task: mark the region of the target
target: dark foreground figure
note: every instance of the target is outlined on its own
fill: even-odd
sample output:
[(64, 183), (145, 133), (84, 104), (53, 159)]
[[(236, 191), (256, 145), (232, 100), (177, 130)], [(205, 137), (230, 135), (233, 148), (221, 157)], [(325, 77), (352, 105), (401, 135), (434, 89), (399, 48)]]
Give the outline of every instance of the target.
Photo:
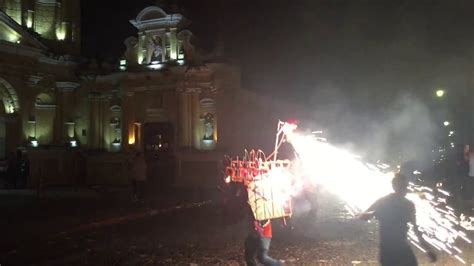
[(374, 217), (380, 221), (380, 261), (382, 266), (416, 266), (417, 262), (416, 258), (407, 240), (408, 227), (407, 223), (411, 223), (422, 247), (425, 249), (432, 262), (436, 261), (436, 256), (423, 238), (418, 228), (416, 221), (416, 212), (414, 204), (404, 197), (407, 192), (408, 180), (404, 175), (396, 174), (392, 181), (392, 185), (395, 192), (376, 201), (367, 211), (360, 215), (360, 219), (367, 220)]

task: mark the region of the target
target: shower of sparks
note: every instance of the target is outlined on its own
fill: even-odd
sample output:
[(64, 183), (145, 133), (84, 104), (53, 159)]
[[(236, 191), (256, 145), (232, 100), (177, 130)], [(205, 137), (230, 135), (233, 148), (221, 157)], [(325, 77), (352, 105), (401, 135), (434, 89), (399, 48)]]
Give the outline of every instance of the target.
[[(311, 135), (298, 134), (292, 130), (285, 133), (289, 142), (293, 145), (298, 157), (294, 164), (293, 175), (301, 179), (308, 178), (313, 185), (319, 186), (338, 196), (345, 202), (347, 211), (353, 216), (365, 210), (378, 199), (392, 192), (391, 181), (393, 173), (388, 172), (390, 166), (382, 163), (372, 164), (364, 163), (357, 156), (336, 147)], [(458, 218), (453, 208), (447, 205), (447, 199), (449, 192), (444, 190), (439, 187), (434, 189), (410, 183), (407, 198), (415, 204), (417, 212), (417, 224), (425, 240), (438, 251), (444, 251), (462, 263), (466, 262), (461, 258), (462, 251), (457, 245), (461, 241), (472, 243), (463, 230), (472, 230), (474, 226), (474, 217), (467, 217), (462, 215)], [(408, 236), (411, 243), (422, 251), (427, 252), (420, 246), (418, 238), (411, 229)]]

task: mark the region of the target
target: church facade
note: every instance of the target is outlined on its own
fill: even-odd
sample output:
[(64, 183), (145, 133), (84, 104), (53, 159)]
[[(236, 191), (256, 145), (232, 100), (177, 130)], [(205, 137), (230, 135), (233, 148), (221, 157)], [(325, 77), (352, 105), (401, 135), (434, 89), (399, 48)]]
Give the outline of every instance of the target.
[(271, 144), (277, 120), (285, 115), (297, 116), (305, 113), (291, 105), (241, 89), (239, 68), (219, 61), (219, 51), (204, 53), (191, 43), (192, 34), (189, 30), (181, 28), (183, 17), (179, 14), (168, 14), (159, 7), (151, 6), (144, 9), (130, 23), (137, 29), (137, 34), (124, 40), (124, 53), (112, 70), (105, 72), (91, 66), (84, 68), (79, 64), (80, 30), (79, 1), (69, 0), (27, 1), (5, 0), (0, 2), (0, 88), (3, 105), (0, 112), (0, 158), (19, 149), (27, 152), (31, 162), (31, 175), (28, 186), (49, 185), (126, 185), (129, 181), (129, 160), (137, 152), (143, 152), (147, 161), (149, 183), (157, 187), (178, 186), (215, 186), (221, 174), (221, 160), (225, 154), (235, 154), (246, 147), (259, 148), (265, 143)]

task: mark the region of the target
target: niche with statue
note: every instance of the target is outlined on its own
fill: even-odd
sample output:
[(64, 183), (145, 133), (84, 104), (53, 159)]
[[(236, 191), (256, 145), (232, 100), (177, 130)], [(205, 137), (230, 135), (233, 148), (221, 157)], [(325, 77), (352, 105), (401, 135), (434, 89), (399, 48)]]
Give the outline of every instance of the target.
[(208, 141), (214, 141), (214, 115), (211, 113), (207, 113), (201, 116), (201, 120), (203, 124), (204, 131), (203, 140)]
[(207, 97), (200, 100), (201, 110), (200, 120), (202, 133), (201, 134), (201, 143), (200, 147), (204, 150), (214, 150), (216, 143), (216, 138), (215, 134), (216, 130), (215, 104), (214, 99)]

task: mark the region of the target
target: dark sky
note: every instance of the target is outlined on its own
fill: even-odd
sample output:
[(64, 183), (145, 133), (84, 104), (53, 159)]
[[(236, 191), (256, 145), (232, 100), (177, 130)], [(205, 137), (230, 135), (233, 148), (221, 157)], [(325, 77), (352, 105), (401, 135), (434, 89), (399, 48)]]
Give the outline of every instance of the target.
[[(192, 20), (191, 29), (197, 37), (199, 45), (211, 50), (219, 36), (224, 40), (226, 54), (229, 60), (241, 66), (245, 87), (272, 93), (313, 104), (335, 101), (342, 95), (351, 95), (351, 104), (358, 105), (357, 95), (365, 99), (368, 93), (384, 92), (379, 94), (382, 98), (393, 97), (392, 93), (402, 90), (413, 91), (431, 90), (436, 87), (446, 87), (453, 90), (464, 90), (472, 85), (474, 22), (474, 1), (392, 0), (250, 0), (246, 1), (226, 0), (181, 0), (176, 2), (184, 15)], [(83, 54), (89, 57), (116, 58), (124, 51), (123, 40), (127, 37), (137, 32), (128, 21), (136, 16), (141, 9), (158, 1), (134, 0), (120, 0), (110, 1), (83, 0)]]

